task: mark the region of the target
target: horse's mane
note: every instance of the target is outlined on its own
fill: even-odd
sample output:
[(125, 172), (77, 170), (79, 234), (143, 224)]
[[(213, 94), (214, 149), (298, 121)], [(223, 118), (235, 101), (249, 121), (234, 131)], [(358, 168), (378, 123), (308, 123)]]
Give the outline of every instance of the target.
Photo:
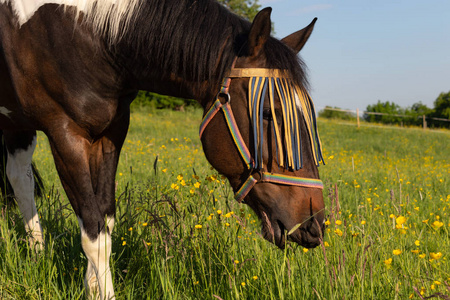
[(86, 21), (90, 22), (96, 32), (108, 33), (112, 40), (119, 38), (123, 30), (129, 26), (133, 17), (146, 0), (42, 0), (0, 0), (0, 3), (10, 3), (20, 25), (26, 23), (42, 5), (52, 3), (75, 8), (77, 17), (81, 11), (86, 15)]
[[(248, 55), (247, 38), (251, 23), (232, 13), (216, 1), (210, 0), (160, 0), (156, 1), (146, 1), (146, 5), (140, 5), (140, 10), (135, 20), (137, 26), (130, 26), (128, 38), (134, 45), (133, 51), (139, 55), (146, 55), (152, 66), (157, 66), (157, 69), (162, 70), (169, 76), (174, 74), (188, 80), (200, 83), (206, 81), (219, 81), (227, 75), (236, 56), (243, 56)], [(307, 87), (307, 82), (302, 62), (294, 52), (283, 43), (276, 39), (270, 38), (265, 46), (268, 67), (278, 69), (288, 70), (293, 80), (303, 88)]]
[[(221, 80), (230, 69), (235, 56), (245, 56), (248, 52), (246, 39), (251, 23), (228, 11), (224, 6), (213, 0), (46, 0), (50, 3), (59, 3), (69, 9), (75, 8), (75, 14), (76, 18), (82, 14), (84, 23), (92, 27), (93, 33), (104, 37), (108, 44), (112, 46), (119, 44), (126, 45), (131, 57), (145, 56), (153, 68), (163, 72), (163, 76), (178, 76), (197, 83)], [(302, 88), (308, 87), (303, 64), (294, 52), (278, 40), (270, 38), (266, 44), (265, 49), (268, 67), (272, 68), (288, 70), (292, 78)], [(43, 2), (36, 0), (27, 1), (28, 4), (35, 4), (35, 8), (20, 12), (17, 7), (23, 7), (23, 0), (0, 0), (0, 2), (10, 2), (21, 24), (27, 21)], [(135, 66), (145, 69), (146, 66)]]
[(114, 42), (121, 38), (126, 31), (132, 26), (135, 25), (134, 20), (142, 5), (150, 1), (142, 0), (59, 0), (63, 5), (76, 7), (76, 17), (82, 12), (84, 13), (84, 20), (92, 25), (94, 32), (107, 36), (110, 42)]

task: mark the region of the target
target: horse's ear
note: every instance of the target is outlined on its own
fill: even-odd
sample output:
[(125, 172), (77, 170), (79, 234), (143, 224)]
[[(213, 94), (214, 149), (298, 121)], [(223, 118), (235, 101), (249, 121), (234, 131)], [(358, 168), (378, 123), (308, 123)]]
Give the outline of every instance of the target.
[(272, 7), (267, 7), (259, 12), (254, 19), (250, 30), (248, 39), (249, 51), (250, 56), (256, 56), (260, 51), (270, 36), (271, 30), (271, 20), (270, 16), (272, 11)]
[(306, 43), (312, 32), (316, 21), (317, 21), (317, 18), (314, 18), (312, 22), (309, 25), (302, 29), (282, 39), (282, 43), (283, 42), (292, 49), (298, 53), (303, 47)]

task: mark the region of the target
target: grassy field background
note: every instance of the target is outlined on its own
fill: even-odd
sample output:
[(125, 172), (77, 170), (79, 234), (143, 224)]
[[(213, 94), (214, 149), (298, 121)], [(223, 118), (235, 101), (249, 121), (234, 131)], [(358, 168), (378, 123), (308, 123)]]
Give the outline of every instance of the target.
[[(259, 222), (249, 208), (234, 201), (228, 182), (211, 168), (204, 157), (198, 135), (201, 113), (197, 110), (184, 112), (164, 111), (151, 112), (142, 110), (133, 112), (131, 127), (123, 149), (117, 177), (117, 215), (113, 238), (112, 268), (117, 299), (419, 299), (430, 296), (450, 297), (450, 132), (381, 126), (356, 128), (353, 124), (341, 124), (334, 121), (318, 120), (326, 164), (318, 168), (325, 185), (324, 193), (328, 218), (324, 245), (309, 250), (290, 243), (283, 252), (264, 240), (259, 233)], [(19, 211), (2, 206), (0, 221), (0, 299), (84, 299), (83, 280), (87, 261), (81, 249), (78, 224), (59, 181), (45, 136), (40, 135), (34, 159), (45, 180), (47, 190), (45, 198), (37, 201), (47, 244), (44, 252), (35, 255), (28, 247)]]

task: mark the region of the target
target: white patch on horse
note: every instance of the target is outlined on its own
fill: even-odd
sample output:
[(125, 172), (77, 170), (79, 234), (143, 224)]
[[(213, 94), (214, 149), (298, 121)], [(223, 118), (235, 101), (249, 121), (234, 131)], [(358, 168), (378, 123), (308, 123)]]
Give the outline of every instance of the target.
[(88, 259), (88, 265), (85, 280), (85, 286), (90, 300), (93, 295), (98, 299), (115, 299), (112, 278), (109, 263), (112, 247), (111, 235), (114, 225), (114, 218), (107, 217), (106, 222), (109, 229), (108, 234), (102, 231), (98, 236), (96, 240), (91, 240), (88, 236), (84, 228), (82, 219), (78, 218), (81, 232), (81, 243), (85, 254)]
[(295, 90), (294, 92), (295, 101), (298, 111), (301, 113), (299, 114), (303, 114), (303, 110), (300, 98), (297, 92)]
[(6, 170), (7, 176), (12, 186), (19, 209), (23, 216), (26, 231), (30, 234), (30, 246), (34, 247), (36, 243), (39, 243), (38, 247), (41, 248), (44, 242), (42, 231), (36, 206), (34, 199), (34, 180), (31, 163), (34, 150), (36, 146), (36, 136), (33, 140), (31, 145), (25, 150), (17, 150), (13, 155), (8, 152), (8, 156)]
[(1, 106), (0, 109), (0, 114), (1, 114), (9, 118), (11, 117), (9, 116), (12, 111), (11, 112), (8, 108)]
[(81, 12), (85, 13), (85, 21), (90, 22), (93, 26), (95, 32), (101, 34), (106, 33), (110, 41), (114, 41), (121, 38), (123, 34), (129, 26), (140, 6), (145, 1), (137, 0), (0, 0), (0, 3), (11, 3), (11, 4), (21, 26), (30, 20), (30, 19), (40, 7), (46, 4), (55, 4), (75, 7), (78, 13)]

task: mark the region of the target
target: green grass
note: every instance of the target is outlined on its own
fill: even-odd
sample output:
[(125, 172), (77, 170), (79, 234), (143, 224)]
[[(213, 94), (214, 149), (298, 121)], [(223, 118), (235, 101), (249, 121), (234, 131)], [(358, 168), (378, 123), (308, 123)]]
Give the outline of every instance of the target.
[[(112, 266), (117, 299), (344, 299), (420, 299), (419, 295), (428, 296), (442, 294), (450, 296), (450, 217), (450, 132), (382, 127), (354, 126), (319, 119), (319, 128), (327, 164), (319, 169), (325, 185), (324, 193), (329, 223), (323, 245), (309, 251), (291, 243), (283, 252), (261, 238), (259, 231), (259, 222), (249, 208), (234, 201), (227, 181), (210, 168), (203, 155), (198, 135), (201, 111), (133, 112), (131, 127), (124, 146), (117, 176), (117, 215), (113, 238)], [(45, 252), (35, 254), (28, 247), (19, 210), (2, 208), (0, 219), (0, 299), (84, 299), (83, 279), (87, 261), (81, 249), (79, 227), (57, 176), (46, 139), (41, 134), (35, 156), (35, 161), (47, 185), (46, 197), (37, 201), (47, 244)]]

